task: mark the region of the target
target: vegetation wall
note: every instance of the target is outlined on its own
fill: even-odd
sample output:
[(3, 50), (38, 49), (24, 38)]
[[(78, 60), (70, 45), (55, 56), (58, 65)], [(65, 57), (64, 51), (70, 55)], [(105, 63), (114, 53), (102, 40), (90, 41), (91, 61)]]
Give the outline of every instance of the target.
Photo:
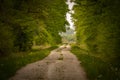
[(80, 47), (85, 49), (89, 51), (89, 52), (93, 54), (104, 55), (104, 57), (112, 58), (111, 60), (117, 59), (118, 62), (120, 58), (120, 13), (120, 7), (119, 9), (120, 1), (118, 0), (75, 0), (76, 4), (74, 8), (75, 12), (75, 14), (73, 15), (76, 28), (77, 36), (77, 43)]
[(66, 15), (67, 8), (66, 3), (65, 5), (66, 0), (0, 0), (0, 54), (5, 54), (9, 53), (13, 51), (25, 51), (31, 49), (31, 48), (33, 44), (40, 45), (44, 45), (48, 44), (52, 45), (57, 44), (61, 42), (61, 39), (59, 35), (58, 34), (59, 31), (65, 31), (65, 30), (64, 26), (66, 22), (65, 17), (65, 13)]

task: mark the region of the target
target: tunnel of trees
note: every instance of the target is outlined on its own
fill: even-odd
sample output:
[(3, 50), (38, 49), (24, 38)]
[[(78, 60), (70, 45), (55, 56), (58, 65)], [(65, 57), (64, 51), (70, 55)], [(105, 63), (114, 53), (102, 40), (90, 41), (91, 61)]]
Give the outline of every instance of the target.
[[(66, 12), (68, 11), (68, 7), (66, 3), (66, 0), (0, 0), (0, 56), (18, 52), (31, 50), (32, 46), (35, 45), (56, 45), (63, 42), (62, 41), (61, 36), (60, 37), (59, 32), (65, 32), (66, 28), (65, 29), (65, 24), (69, 24), (68, 23), (65, 18), (66, 16)], [(120, 62), (120, 0), (70, 0), (75, 2), (76, 3), (73, 9), (74, 9), (74, 14), (72, 14), (75, 27), (76, 35), (76, 37), (74, 41), (76, 41), (76, 45), (82, 49), (86, 50), (90, 55), (94, 55), (103, 59), (108, 59), (105, 61), (108, 61), (116, 64), (114, 65), (120, 68), (119, 60)], [(69, 38), (70, 40), (72, 36), (65, 36), (65, 38)]]

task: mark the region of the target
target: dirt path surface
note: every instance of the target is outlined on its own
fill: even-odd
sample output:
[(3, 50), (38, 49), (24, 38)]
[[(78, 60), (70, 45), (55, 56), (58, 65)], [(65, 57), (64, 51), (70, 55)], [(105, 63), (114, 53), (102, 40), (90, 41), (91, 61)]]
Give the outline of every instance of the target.
[(51, 51), (50, 55), (44, 59), (40, 61), (33, 63), (29, 64), (17, 71), (16, 75), (9, 79), (10, 80), (87, 80), (86, 74), (85, 73), (83, 69), (80, 65), (80, 63), (77, 59), (75, 55), (73, 55), (70, 51), (70, 46), (68, 45), (66, 46), (64, 45), (59, 48), (55, 50)]

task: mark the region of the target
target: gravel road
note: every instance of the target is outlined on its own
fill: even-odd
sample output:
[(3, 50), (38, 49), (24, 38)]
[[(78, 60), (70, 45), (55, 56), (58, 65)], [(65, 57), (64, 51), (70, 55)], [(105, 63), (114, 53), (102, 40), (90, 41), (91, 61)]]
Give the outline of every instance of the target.
[(81, 66), (79, 61), (78, 60), (75, 55), (70, 52), (70, 46), (68, 45), (62, 45), (64, 46), (60, 46), (59, 48), (52, 51), (51, 52), (48, 57), (47, 57), (40, 61), (38, 61), (34, 63), (29, 64), (22, 68), (16, 72), (15, 76), (12, 77), (8, 80), (88, 80), (86, 76), (86, 74), (84, 70)]

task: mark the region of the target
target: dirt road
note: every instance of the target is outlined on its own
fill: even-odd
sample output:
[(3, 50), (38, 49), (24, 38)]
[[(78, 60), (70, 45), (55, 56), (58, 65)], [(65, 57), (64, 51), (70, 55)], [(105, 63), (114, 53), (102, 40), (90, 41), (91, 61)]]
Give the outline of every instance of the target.
[(59, 48), (52, 51), (51, 52), (49, 56), (42, 60), (34, 63), (29, 64), (22, 68), (15, 73), (17, 74), (8, 80), (87, 80), (86, 74), (85, 73), (83, 69), (80, 64), (80, 63), (77, 59), (75, 55), (73, 55), (70, 51), (70, 46), (68, 45), (66, 46), (64, 45)]

